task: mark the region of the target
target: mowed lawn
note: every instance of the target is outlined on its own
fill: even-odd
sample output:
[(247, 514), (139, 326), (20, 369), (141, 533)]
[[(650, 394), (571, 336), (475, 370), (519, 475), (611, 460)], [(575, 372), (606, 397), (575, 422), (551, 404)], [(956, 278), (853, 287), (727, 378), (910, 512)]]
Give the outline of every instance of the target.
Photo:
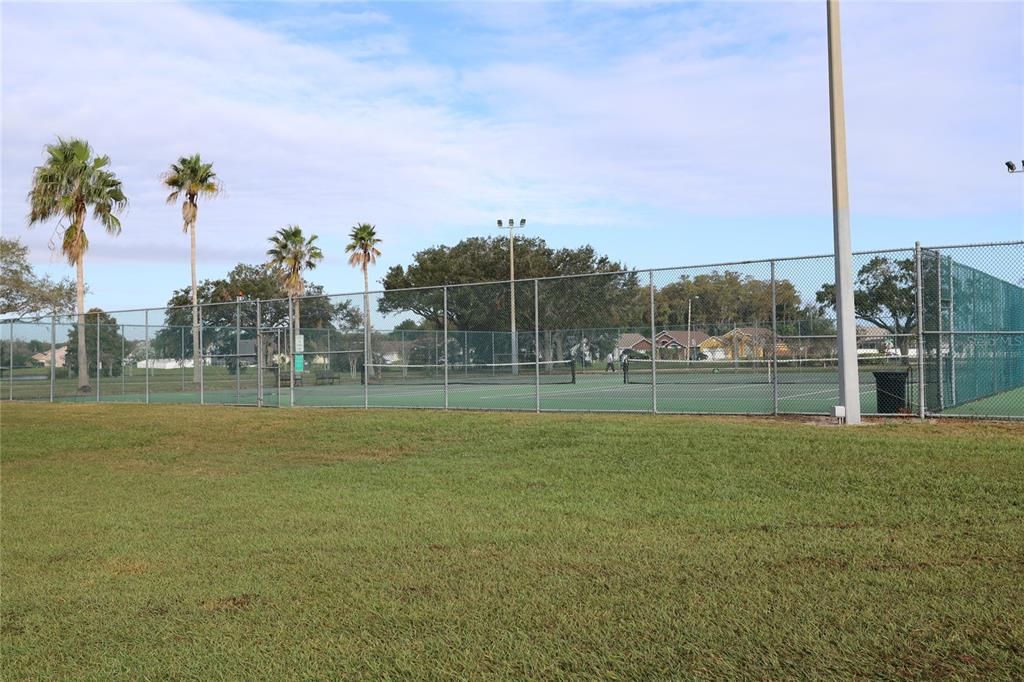
[(634, 415), (483, 414), (418, 411), (262, 410), (225, 407), (5, 404), (2, 409), (2, 674), (4, 680), (71, 678), (619, 678), (1024, 678), (1024, 428), (1022, 424), (907, 421), (843, 429), (785, 421)]

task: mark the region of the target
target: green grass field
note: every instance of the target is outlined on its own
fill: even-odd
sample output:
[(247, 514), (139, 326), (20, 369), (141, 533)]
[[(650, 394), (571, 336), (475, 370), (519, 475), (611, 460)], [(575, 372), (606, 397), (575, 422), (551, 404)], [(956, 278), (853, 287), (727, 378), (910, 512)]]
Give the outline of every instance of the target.
[(4, 679), (445, 678), (932, 678), (1021, 679), (1024, 675), (1024, 428), (1021, 424), (902, 421), (842, 429), (791, 421), (722, 418), (411, 411), (259, 410), (219, 407), (4, 403), (2, 409), (2, 654)]

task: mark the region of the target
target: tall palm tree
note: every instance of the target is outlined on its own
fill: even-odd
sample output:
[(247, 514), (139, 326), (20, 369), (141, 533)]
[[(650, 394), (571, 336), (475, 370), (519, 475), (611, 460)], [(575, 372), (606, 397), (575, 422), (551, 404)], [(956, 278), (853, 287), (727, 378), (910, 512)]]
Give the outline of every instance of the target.
[(84, 292), (84, 256), (90, 244), (85, 229), (86, 216), (89, 210), (107, 233), (116, 236), (121, 232), (121, 224), (116, 214), (123, 212), (128, 203), (120, 180), (108, 168), (110, 161), (108, 156), (94, 156), (94, 151), (87, 141), (77, 138), (65, 139), (58, 137), (57, 143), (45, 146), (46, 158), (43, 164), (34, 169), (28, 200), (30, 204), (29, 227), (54, 218), (58, 219), (58, 230), (63, 229), (61, 251), (69, 263), (76, 267), (76, 295), (78, 346), (78, 377), (79, 391), (90, 390), (86, 343)]
[(352, 267), (361, 267), (364, 277), (364, 309), (365, 313), (364, 340), (367, 355), (372, 359), (370, 352), (371, 325), (370, 316), (368, 270), (369, 265), (375, 264), (376, 258), (382, 254), (376, 247), (382, 240), (377, 238), (374, 225), (366, 223), (361, 223), (352, 227), (350, 234), (350, 243), (345, 247), (345, 251), (351, 254), (348, 262)]
[(300, 298), (305, 292), (304, 271), (315, 269), (324, 256), (321, 249), (315, 244), (318, 235), (311, 235), (308, 239), (304, 236), (300, 227), (296, 225), (287, 225), (270, 238), (271, 247), (267, 252), (271, 265), (277, 269), (283, 286), (293, 301), (294, 317), (292, 321), (293, 337), (300, 331)]
[(212, 198), (223, 190), (211, 163), (204, 163), (198, 153), (187, 157), (180, 157), (161, 178), (164, 186), (171, 190), (166, 200), (168, 204), (175, 204), (179, 198), (184, 197), (182, 205), (183, 231), (190, 234), (191, 248), (191, 281), (193, 354), (194, 362), (193, 381), (199, 384), (201, 375), (200, 327), (197, 284), (196, 261), (196, 230), (198, 203), (200, 197)]

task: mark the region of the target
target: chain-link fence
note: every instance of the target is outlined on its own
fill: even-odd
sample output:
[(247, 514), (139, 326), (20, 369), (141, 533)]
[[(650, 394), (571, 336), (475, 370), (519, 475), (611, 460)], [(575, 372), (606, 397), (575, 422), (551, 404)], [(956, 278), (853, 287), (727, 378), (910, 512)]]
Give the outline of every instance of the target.
[[(274, 300), (247, 300), (179, 307), (24, 318), (0, 323), (0, 398), (19, 400), (553, 411), (600, 411), (711, 414), (829, 414), (839, 399), (833, 257), (817, 256), (475, 284)], [(1024, 418), (1024, 242), (863, 252), (853, 255), (861, 407), (863, 414)]]

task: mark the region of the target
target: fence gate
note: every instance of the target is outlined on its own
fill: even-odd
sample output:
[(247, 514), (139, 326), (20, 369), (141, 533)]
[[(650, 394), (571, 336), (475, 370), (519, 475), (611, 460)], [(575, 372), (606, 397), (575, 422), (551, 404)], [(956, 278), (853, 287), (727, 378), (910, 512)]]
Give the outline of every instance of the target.
[(262, 407), (280, 407), (287, 402), (287, 393), (290, 379), (289, 360), (287, 349), (287, 331), (279, 328), (261, 328), (257, 334), (256, 353), (257, 382), (255, 400), (256, 405)]

